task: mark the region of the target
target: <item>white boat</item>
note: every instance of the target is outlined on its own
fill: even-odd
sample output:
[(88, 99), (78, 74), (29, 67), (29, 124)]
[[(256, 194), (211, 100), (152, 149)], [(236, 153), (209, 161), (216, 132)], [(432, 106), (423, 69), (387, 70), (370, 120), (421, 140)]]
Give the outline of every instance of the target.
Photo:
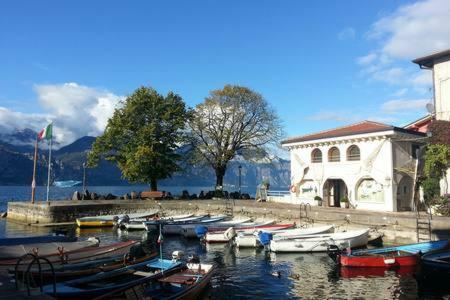
[(23, 244), (7, 246), (0, 246), (0, 260), (5, 260), (18, 258), (28, 253), (32, 253), (37, 252), (37, 255), (41, 256), (45, 256), (61, 252), (66, 252), (77, 251), (84, 248), (91, 247), (98, 247), (100, 242), (98, 238), (91, 237), (84, 241), (72, 242), (60, 242), (38, 243)]
[[(97, 216), (92, 216), (77, 218), (76, 221), (79, 227), (102, 227), (113, 226), (116, 220), (124, 217), (125, 215), (101, 215)], [(158, 211), (154, 210), (154, 211), (135, 213), (125, 214), (129, 219), (141, 218), (150, 216), (155, 215)]]
[[(207, 229), (212, 228), (216, 229), (220, 229), (221, 228), (226, 229), (230, 227), (235, 227), (235, 228), (242, 224), (247, 223), (252, 220), (248, 216), (247, 218), (235, 219), (228, 221), (221, 221), (210, 224), (199, 225), (204, 228)], [(182, 225), (182, 235), (187, 238), (197, 238), (197, 231), (196, 229), (200, 226), (196, 224), (188, 224), (186, 225)]]
[(149, 231), (158, 229), (160, 224), (165, 226), (166, 225), (185, 224), (189, 224), (196, 223), (200, 220), (208, 217), (206, 216), (208, 215), (201, 215), (197, 216), (193, 216), (185, 218), (174, 220), (158, 220), (160, 219), (150, 220), (142, 222), (145, 227), (146, 230)]
[(80, 185), (83, 182), (81, 181), (72, 180), (68, 180), (66, 181), (55, 181), (54, 180), (53, 185), (57, 187), (64, 188), (72, 187)]
[(219, 216), (214, 216), (207, 218), (200, 219), (196, 222), (195, 222), (188, 224), (171, 224), (163, 225), (162, 229), (162, 233), (164, 234), (175, 235), (179, 235), (183, 234), (183, 226), (188, 225), (198, 225), (209, 224), (221, 221), (227, 217), (226, 215), (217, 215)]
[[(145, 230), (145, 225), (142, 223), (148, 221), (148, 219), (146, 218), (136, 218), (134, 219), (130, 219), (129, 222), (123, 222), (120, 227), (120, 228), (130, 230)], [(181, 215), (178, 215), (162, 217), (157, 220), (167, 221), (171, 221), (189, 218), (193, 216), (193, 214), (185, 214)]]
[(268, 225), (264, 224), (265, 225), (260, 225), (249, 227), (233, 228), (233, 230), (228, 230), (233, 227), (231, 227), (226, 230), (207, 232), (203, 240), (209, 243), (226, 243), (233, 239), (238, 233), (244, 234), (246, 233), (250, 234), (258, 230), (269, 230), (271, 231), (276, 230), (280, 230), (290, 228), (294, 226), (294, 224), (290, 224), (272, 225), (273, 221), (272, 224)]
[(235, 238), (235, 243), (237, 247), (259, 247), (264, 246), (264, 244), (270, 243), (270, 240), (274, 239), (276, 240), (289, 239), (301, 237), (307, 235), (319, 234), (326, 233), (330, 233), (334, 231), (334, 225), (325, 225), (327, 226), (322, 226), (306, 228), (297, 228), (291, 229), (270, 231), (266, 230), (261, 230), (251, 233), (239, 233)]
[(270, 251), (277, 252), (326, 252), (329, 245), (335, 245), (342, 249), (349, 247), (358, 247), (365, 246), (368, 241), (368, 237), (369, 229), (365, 229), (361, 230), (354, 230), (352, 231), (324, 234), (309, 235), (292, 239), (282, 239), (270, 241)]

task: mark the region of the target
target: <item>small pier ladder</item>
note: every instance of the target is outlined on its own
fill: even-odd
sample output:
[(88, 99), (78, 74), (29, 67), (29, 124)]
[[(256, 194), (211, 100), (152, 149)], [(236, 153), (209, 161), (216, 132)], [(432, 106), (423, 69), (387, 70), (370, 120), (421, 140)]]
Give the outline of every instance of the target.
[(234, 213), (234, 199), (232, 199), (228, 197), (226, 200), (225, 207), (225, 214), (230, 217), (233, 217)]
[(431, 241), (431, 219), (429, 213), (425, 216), (421, 216), (419, 212), (417, 212), (416, 222), (416, 226), (417, 242), (430, 241)]
[(300, 204), (299, 215), (299, 226), (302, 227), (307, 227), (309, 222), (310, 222), (310, 219), (308, 215), (308, 211), (311, 212), (311, 205), (308, 203), (302, 203)]

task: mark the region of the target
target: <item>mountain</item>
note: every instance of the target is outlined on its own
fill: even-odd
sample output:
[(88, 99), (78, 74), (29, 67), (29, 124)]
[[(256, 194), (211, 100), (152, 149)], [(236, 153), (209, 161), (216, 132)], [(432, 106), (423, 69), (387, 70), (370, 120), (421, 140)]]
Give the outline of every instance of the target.
[[(27, 185), (31, 184), (34, 148), (31, 144), (25, 144), (36, 138), (36, 133), (31, 130), (16, 131), (13, 135), (7, 136), (6, 140), (0, 140), (0, 185)], [(272, 162), (250, 163), (239, 157), (230, 162), (224, 180), (226, 185), (237, 187), (239, 179), (239, 166), (241, 166), (241, 186), (256, 186), (264, 179), (269, 179), (272, 187), (287, 187), (290, 183), (290, 165), (289, 161), (278, 158), (270, 160)], [(86, 160), (86, 156), (96, 137), (85, 136), (68, 145), (52, 152), (52, 181), (82, 180), (83, 172), (83, 164)], [(215, 186), (215, 174), (212, 168), (199, 165), (185, 165), (183, 172), (173, 174), (172, 178), (160, 181), (159, 184), (169, 186)], [(107, 161), (101, 161), (96, 168), (86, 169), (87, 185), (95, 186), (102, 185), (108, 186), (121, 185), (129, 185), (127, 181), (122, 179), (120, 170), (112, 163)], [(48, 153), (46, 148), (38, 152), (37, 185), (46, 185), (47, 175)]]

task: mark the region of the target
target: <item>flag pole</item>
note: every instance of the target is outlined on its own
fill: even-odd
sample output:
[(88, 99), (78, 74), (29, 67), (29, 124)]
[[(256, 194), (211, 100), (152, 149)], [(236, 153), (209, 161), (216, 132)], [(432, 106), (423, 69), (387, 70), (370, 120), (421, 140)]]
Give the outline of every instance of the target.
[(32, 186), (31, 197), (31, 203), (34, 204), (35, 202), (35, 193), (36, 183), (35, 179), (36, 175), (37, 157), (38, 149), (38, 136), (36, 136), (35, 147), (34, 157), (33, 170)]
[[(46, 200), (48, 203), (49, 199), (50, 181), (51, 167), (51, 160), (52, 142), (53, 132), (51, 132), (51, 134), (49, 144), (49, 150), (48, 167), (48, 173), (47, 190), (47, 195)], [(53, 124), (50, 125), (53, 127)], [(53, 131), (53, 128), (52, 129)]]

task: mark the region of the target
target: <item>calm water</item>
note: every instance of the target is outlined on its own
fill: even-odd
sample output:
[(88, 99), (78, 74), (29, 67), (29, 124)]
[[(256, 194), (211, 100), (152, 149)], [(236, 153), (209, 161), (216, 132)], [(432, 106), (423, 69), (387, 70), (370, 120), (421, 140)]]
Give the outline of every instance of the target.
[[(426, 290), (419, 286), (411, 271), (385, 271), (375, 270), (371, 272), (350, 271), (336, 267), (326, 254), (276, 254), (267, 253), (261, 249), (248, 249), (240, 250), (229, 245), (203, 245), (198, 241), (166, 236), (164, 240), (163, 249), (164, 256), (168, 258), (173, 250), (183, 250), (186, 255), (194, 253), (198, 255), (203, 262), (215, 262), (219, 268), (213, 279), (210, 287), (205, 292), (204, 299), (419, 299), (450, 299), (450, 287), (440, 291), (428, 286)], [(112, 231), (112, 229), (89, 229), (85, 230), (73, 229), (76, 235), (82, 238), (93, 236), (99, 237), (102, 243), (132, 239), (146, 241), (156, 239), (145, 232)], [(39, 235), (48, 233), (52, 229), (30, 227), (0, 220), (0, 237), (11, 236)], [(281, 277), (276, 277), (271, 274), (277, 271), (281, 271)]]

